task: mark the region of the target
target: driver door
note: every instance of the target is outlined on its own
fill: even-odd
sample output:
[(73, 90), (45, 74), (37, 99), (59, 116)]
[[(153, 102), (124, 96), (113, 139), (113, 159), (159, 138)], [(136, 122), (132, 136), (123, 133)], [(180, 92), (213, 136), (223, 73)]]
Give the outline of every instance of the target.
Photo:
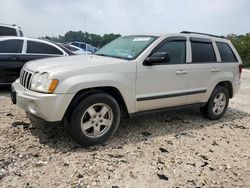
[(186, 62), (187, 56), (188, 51), (186, 46), (187, 40), (185, 37), (171, 37), (166, 39), (159, 45), (155, 48), (149, 57), (156, 53), (163, 53), (168, 54), (168, 62), (155, 62), (150, 65), (146, 65), (142, 62), (139, 63), (137, 67), (136, 92), (136, 108), (137, 112), (157, 109), (176, 106), (185, 105), (187, 101), (188, 84), (189, 76), (189, 70), (188, 66)]

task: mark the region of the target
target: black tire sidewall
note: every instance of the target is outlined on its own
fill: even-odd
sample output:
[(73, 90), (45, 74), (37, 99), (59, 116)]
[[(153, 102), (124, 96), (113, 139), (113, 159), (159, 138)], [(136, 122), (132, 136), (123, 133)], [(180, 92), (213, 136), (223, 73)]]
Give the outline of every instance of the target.
[[(118, 104), (114, 98), (111, 95), (102, 93), (96, 93), (83, 99), (76, 107), (73, 111), (70, 117), (70, 123), (68, 127), (68, 129), (71, 135), (75, 141), (82, 145), (86, 147), (93, 145), (101, 144), (105, 142), (108, 138), (114, 134), (118, 127), (120, 123), (121, 112)], [(112, 124), (110, 128), (105, 134), (100, 137), (96, 138), (91, 138), (87, 136), (82, 132), (81, 125), (81, 119), (84, 112), (91, 106), (97, 103), (103, 103), (109, 105), (113, 113), (113, 120)]]

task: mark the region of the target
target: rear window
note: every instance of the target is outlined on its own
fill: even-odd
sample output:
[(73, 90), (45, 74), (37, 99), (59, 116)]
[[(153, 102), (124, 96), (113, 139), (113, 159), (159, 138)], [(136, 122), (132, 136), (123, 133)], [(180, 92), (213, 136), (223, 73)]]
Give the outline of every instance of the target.
[(216, 60), (216, 58), (212, 43), (206, 42), (199, 42), (193, 41), (191, 42), (192, 54), (192, 62), (210, 62), (215, 62)]
[(28, 41), (27, 46), (27, 53), (40, 54), (48, 54), (63, 55), (63, 54), (60, 50), (53, 46), (45, 43), (32, 41)]
[(216, 44), (218, 48), (221, 58), (221, 62), (237, 62), (237, 60), (232, 50), (228, 44), (226, 43), (220, 42), (216, 42)]
[(23, 44), (23, 40), (6, 40), (4, 41), (0, 41), (0, 53), (21, 53), (22, 51)]
[(0, 26), (0, 36), (17, 36), (17, 34), (16, 29), (2, 26)]

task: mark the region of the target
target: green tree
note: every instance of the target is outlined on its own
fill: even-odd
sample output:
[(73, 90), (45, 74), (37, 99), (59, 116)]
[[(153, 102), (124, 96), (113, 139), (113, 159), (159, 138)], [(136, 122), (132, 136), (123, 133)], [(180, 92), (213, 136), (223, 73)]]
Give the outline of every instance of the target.
[(63, 36), (59, 35), (58, 37), (50, 37), (48, 36), (42, 37), (43, 39), (50, 40), (56, 42), (65, 43), (77, 41), (87, 43), (99, 48), (117, 38), (121, 36), (120, 34), (114, 34), (112, 33), (108, 34), (104, 34), (103, 36), (91, 33), (79, 31), (69, 31)]
[(247, 35), (236, 35), (234, 34), (228, 35), (228, 37), (231, 41), (237, 50), (239, 54), (240, 55), (243, 62), (243, 66), (246, 67), (250, 67), (250, 33), (245, 34)]

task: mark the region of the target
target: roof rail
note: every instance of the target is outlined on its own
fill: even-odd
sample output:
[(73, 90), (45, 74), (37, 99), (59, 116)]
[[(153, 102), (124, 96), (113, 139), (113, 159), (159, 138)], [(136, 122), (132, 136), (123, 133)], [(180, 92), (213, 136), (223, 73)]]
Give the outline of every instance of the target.
[(196, 32), (188, 31), (183, 31), (179, 33), (190, 34), (196, 34), (209, 36), (213, 37), (222, 38), (226, 38), (223, 36), (214, 35), (205, 33)]

